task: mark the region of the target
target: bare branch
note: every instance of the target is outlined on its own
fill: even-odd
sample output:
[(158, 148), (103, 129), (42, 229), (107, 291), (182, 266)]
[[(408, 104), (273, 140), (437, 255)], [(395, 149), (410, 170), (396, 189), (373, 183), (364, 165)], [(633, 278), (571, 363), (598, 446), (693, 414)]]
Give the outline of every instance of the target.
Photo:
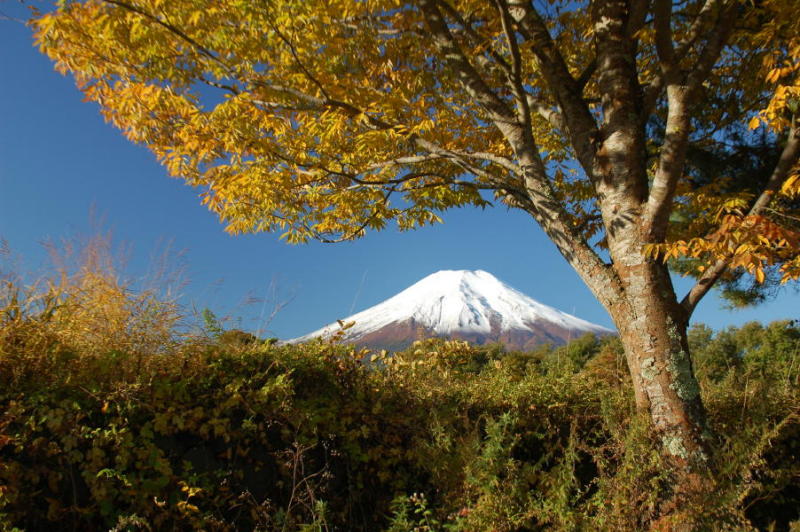
[(512, 59), (511, 69), (509, 81), (517, 103), (517, 112), (519, 121), (528, 129), (530, 126), (530, 110), (528, 103), (527, 94), (523, 86), (522, 73), (522, 62), (519, 47), (515, 33), (512, 27), (512, 21), (506, 0), (494, 0), (500, 15), (501, 23), (506, 40)]
[(668, 220), (676, 187), (683, 172), (691, 128), (690, 107), (699, 94), (700, 84), (708, 75), (730, 34), (735, 10), (735, 4), (727, 5), (711, 30), (707, 44), (701, 53), (696, 68), (685, 78), (678, 71), (674, 60), (669, 16), (671, 8), (671, 0), (658, 0), (656, 16), (656, 38), (658, 52), (667, 86), (668, 115), (666, 125), (665, 138), (660, 151), (658, 167), (651, 186), (643, 219), (645, 238), (651, 242), (661, 242), (666, 234)]
[(655, 38), (656, 49), (661, 66), (662, 72), (669, 77), (674, 72), (675, 66), (674, 57), (675, 57), (672, 39), (672, 30), (671, 26), (672, 10), (672, 0), (655, 0), (654, 16)]
[(18, 23), (24, 25), (26, 25), (26, 21), (22, 19), (5, 14), (3, 11), (0, 11), (0, 21), (8, 21)]
[(562, 131), (566, 131), (566, 126), (563, 115), (559, 109), (554, 109), (553, 105), (549, 105), (544, 100), (533, 95), (529, 94), (527, 96), (528, 106), (539, 114), (543, 118), (554, 128)]
[(514, 121), (514, 115), (503, 100), (488, 86), (486, 82), (478, 73), (459, 47), (449, 29), (440, 10), (436, 0), (420, 0), (419, 4), (426, 17), (426, 22), (431, 32), (435, 44), (447, 61), (454, 68), (459, 80), (471, 97), (487, 111), (493, 122), (498, 123), (508, 123)]
[(584, 85), (575, 80), (568, 70), (565, 60), (553, 41), (544, 21), (529, 0), (507, 0), (509, 12), (518, 25), (518, 29), (529, 44), (540, 66), (544, 80), (562, 112), (564, 129), (575, 149), (578, 160), (587, 175), (594, 179), (593, 165), (595, 153), (594, 141), (598, 138), (597, 125), (582, 95)]

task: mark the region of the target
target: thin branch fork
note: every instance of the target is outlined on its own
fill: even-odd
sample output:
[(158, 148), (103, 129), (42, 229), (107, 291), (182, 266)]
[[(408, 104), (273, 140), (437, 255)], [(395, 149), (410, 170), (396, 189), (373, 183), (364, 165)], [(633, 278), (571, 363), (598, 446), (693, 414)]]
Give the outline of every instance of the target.
[[(656, 32), (656, 50), (660, 60), (661, 72), (657, 73), (644, 88), (643, 116), (649, 116), (653, 111), (667, 83), (667, 73), (678, 76), (676, 59), (685, 57), (701, 35), (711, 32), (717, 32), (721, 29), (729, 32), (734, 29), (736, 6), (736, 0), (707, 0), (693, 21), (686, 38), (678, 43), (673, 43), (671, 26), (672, 4), (671, 0), (657, 0), (655, 6), (654, 24)], [(708, 45), (705, 50), (701, 52), (701, 57), (690, 71), (695, 71), (699, 69), (710, 69), (719, 53)], [(717, 21), (711, 28), (707, 27), (715, 12), (718, 16)], [(697, 84), (702, 83), (702, 79), (693, 83)], [(706, 74), (701, 77), (705, 79)], [(705, 55), (706, 59), (701, 58)]]
[[(438, 0), (439, 4), (444, 11), (463, 28), (463, 32), (472, 42), (476, 46), (483, 46), (487, 44), (475, 30), (472, 24), (468, 21), (446, 0)], [(504, 57), (497, 52), (489, 42), (487, 50), (491, 57), (500, 68), (510, 77), (512, 76), (512, 66), (508, 64)], [(480, 67), (491, 69), (494, 65), (491, 64), (488, 59), (479, 54), (474, 58)]]
[(513, 23), (506, 0), (494, 0), (499, 13), (503, 31), (505, 35), (507, 44), (512, 60), (509, 83), (517, 104), (517, 113), (519, 122), (526, 128), (531, 128), (530, 108), (528, 104), (527, 94), (524, 88), (522, 76), (522, 62), (519, 44), (513, 27)]
[(431, 32), (434, 43), (445, 58), (454, 68), (462, 85), (470, 96), (487, 111), (491, 120), (497, 124), (512, 124), (515, 119), (514, 115), (503, 100), (491, 89), (459, 47), (447, 25), (441, 11), (437, 0), (419, 0), (419, 5), (426, 18), (426, 22)]
[(706, 30), (705, 26), (714, 13), (731, 7), (735, 5), (736, 0), (706, 0), (703, 6), (698, 13), (689, 30), (687, 37), (680, 44), (676, 52), (676, 57), (683, 57), (696, 42), (699, 37), (704, 34)]
[[(577, 81), (570, 73), (563, 56), (555, 44), (541, 16), (528, 0), (505, 0), (509, 13), (516, 23), (519, 32), (529, 44), (539, 64), (545, 83), (559, 106), (563, 119), (564, 129), (575, 149), (578, 160), (587, 176), (594, 180), (593, 164), (596, 152), (594, 142), (598, 135), (597, 125), (582, 94), (584, 86), (590, 76)], [(594, 68), (587, 69), (593, 73)]]
[(729, 4), (720, 12), (715, 25), (711, 28), (708, 43), (700, 53), (694, 69), (687, 75), (681, 75), (677, 68), (672, 42), (671, 19), (672, 0), (657, 0), (655, 18), (657, 51), (667, 89), (668, 110), (664, 143), (661, 148), (657, 169), (648, 195), (643, 222), (646, 241), (660, 242), (666, 233), (668, 220), (677, 184), (683, 172), (691, 129), (690, 107), (699, 94), (700, 85), (709, 75), (731, 33), (735, 9), (735, 4)]

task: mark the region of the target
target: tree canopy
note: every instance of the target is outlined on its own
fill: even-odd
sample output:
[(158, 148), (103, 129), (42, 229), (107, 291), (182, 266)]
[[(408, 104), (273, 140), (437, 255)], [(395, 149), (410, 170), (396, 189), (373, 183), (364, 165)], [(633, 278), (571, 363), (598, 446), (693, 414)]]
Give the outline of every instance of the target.
[[(598, 198), (606, 193), (594, 158), (613, 124), (608, 68), (598, 68), (598, 42), (613, 37), (596, 12), (605, 8), (550, 0), (537, 7), (524, 2), (354, 0), (242, 2), (89, 0), (60, 2), (59, 9), (35, 20), (38, 42), (64, 72), (73, 72), (86, 97), (101, 104), (104, 116), (134, 141), (148, 145), (172, 174), (203, 190), (203, 201), (235, 232), (280, 230), (289, 241), (353, 239), (394, 219), (401, 230), (439, 221), (442, 210), (468, 204), (485, 206), (493, 199), (480, 191), (493, 191), (496, 199), (558, 223), (571, 240), (607, 245)], [(780, 263), (780, 280), (799, 277), (797, 199), (800, 186), (793, 155), (774, 183), (755, 182), (736, 187), (731, 172), (696, 178), (704, 166), (688, 153), (697, 171), (680, 172), (689, 144), (695, 152), (733, 158), (743, 143), (783, 144), (793, 127), (800, 97), (798, 25), (789, 0), (756, 3), (727, 1), (654, 2), (637, 2), (622, 31), (634, 37), (637, 83), (619, 94), (638, 106), (637, 120), (645, 119), (646, 182), (637, 183), (648, 224), (655, 226), (648, 250), (663, 257), (691, 256), (695, 274), (712, 269), (719, 258), (764, 280), (771, 265)], [(523, 161), (508, 135), (530, 135), (531, 161)], [(676, 77), (687, 96), (682, 114), (669, 105)], [(532, 201), (530, 191), (557, 201)], [(536, 165), (532, 183), (522, 167)], [(502, 124), (524, 124), (519, 133)]]

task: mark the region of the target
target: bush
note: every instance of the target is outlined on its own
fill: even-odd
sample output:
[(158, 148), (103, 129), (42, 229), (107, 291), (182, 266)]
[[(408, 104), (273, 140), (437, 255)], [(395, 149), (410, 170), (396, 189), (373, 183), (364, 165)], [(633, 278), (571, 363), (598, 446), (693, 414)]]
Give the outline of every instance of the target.
[[(145, 349), (136, 342), (114, 340), (115, 327), (89, 341), (75, 334), (62, 334), (59, 304), (32, 305), (9, 283), (0, 321), (0, 529), (157, 530), (498, 530), (640, 530), (649, 526), (671, 484), (661, 464), (658, 442), (651, 440), (648, 421), (636, 415), (619, 341), (584, 337), (563, 348), (543, 347), (532, 353), (506, 353), (498, 346), (477, 347), (461, 342), (428, 339), (394, 355), (320, 342), (283, 347), (242, 332), (221, 331), (210, 339), (161, 335), (165, 345)], [(796, 459), (800, 434), (800, 330), (787, 322), (767, 326), (751, 325), (718, 333), (695, 327), (690, 338), (709, 416), (718, 490), (686, 505), (712, 530), (789, 530), (800, 517), (800, 467)]]

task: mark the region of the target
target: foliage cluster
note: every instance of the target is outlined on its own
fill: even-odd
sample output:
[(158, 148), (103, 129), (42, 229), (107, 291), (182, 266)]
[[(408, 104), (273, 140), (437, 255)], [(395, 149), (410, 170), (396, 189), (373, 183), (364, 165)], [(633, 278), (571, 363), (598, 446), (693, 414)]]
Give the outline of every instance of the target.
[[(91, 346), (59, 332), (58, 308), (25, 306), (12, 296), (3, 302), (0, 341), (0, 529), (45, 530), (57, 525), (82, 530), (492, 530), (629, 530), (646, 528), (672, 484), (646, 418), (636, 415), (619, 340), (584, 337), (558, 348), (545, 347), (533, 352), (506, 352), (499, 346), (473, 346), (460, 342), (428, 339), (394, 355), (321, 342), (283, 347), (237, 331), (216, 332), (210, 339), (188, 339), (146, 352), (105, 347), (105, 340)], [(763, 326), (756, 324), (715, 333), (699, 325), (692, 331), (691, 342), (709, 414), (719, 490), (686, 506), (715, 529), (788, 529), (800, 519), (800, 466), (795, 459), (800, 433), (800, 329), (786, 322)]]

